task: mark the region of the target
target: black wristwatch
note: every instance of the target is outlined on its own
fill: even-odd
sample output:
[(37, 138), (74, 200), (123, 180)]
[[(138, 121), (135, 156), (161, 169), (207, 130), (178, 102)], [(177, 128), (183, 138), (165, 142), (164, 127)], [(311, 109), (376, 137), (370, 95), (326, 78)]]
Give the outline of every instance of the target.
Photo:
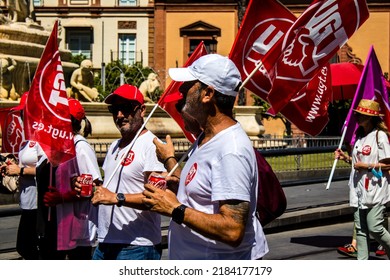
[(118, 199), (117, 206), (120, 207), (124, 204), (125, 200), (125, 197), (123, 193), (117, 193), (116, 197), (117, 201)]
[(172, 220), (179, 224), (183, 224), (185, 209), (188, 207), (183, 204), (174, 209), (172, 213)]

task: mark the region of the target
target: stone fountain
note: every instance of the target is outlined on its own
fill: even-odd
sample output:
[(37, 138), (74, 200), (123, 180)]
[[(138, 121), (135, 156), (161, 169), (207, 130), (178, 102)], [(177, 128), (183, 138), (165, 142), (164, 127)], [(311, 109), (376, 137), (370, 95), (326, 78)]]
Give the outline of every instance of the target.
[[(32, 21), (26, 22), (13, 22), (3, 15), (0, 15), (0, 69), (2, 74), (6, 70), (4, 67), (8, 67), (12, 71), (11, 80), (7, 81), (7, 78), (0, 78), (0, 88), (6, 86), (6, 82), (13, 82), (17, 98), (28, 90), (42, 53), (52, 30), (45, 30), (43, 27)], [(72, 71), (80, 66), (70, 62), (71, 58), (71, 51), (59, 49), (65, 78), (68, 81)], [(12, 96), (8, 99), (16, 101), (18, 99)], [(3, 100), (8, 98), (4, 96), (0, 97)]]

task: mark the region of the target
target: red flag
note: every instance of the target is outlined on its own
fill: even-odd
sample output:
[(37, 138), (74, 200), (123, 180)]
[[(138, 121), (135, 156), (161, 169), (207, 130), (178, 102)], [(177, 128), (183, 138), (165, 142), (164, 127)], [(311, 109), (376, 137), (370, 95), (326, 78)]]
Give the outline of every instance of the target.
[[(245, 16), (229, 56), (234, 61), (240, 72), (246, 88), (267, 102), (268, 93), (272, 86), (266, 69), (271, 69), (276, 62), (282, 51), (280, 43), (285, 35), (296, 19), (296, 17), (285, 7), (277, 1), (271, 0), (265, 0), (261, 1), (251, 1), (248, 6)], [(327, 109), (331, 91), (331, 81), (328, 66), (325, 66), (300, 92), (293, 97), (286, 107), (282, 109), (281, 113), (291, 122), (295, 124), (299, 129), (313, 136), (319, 134), (326, 125), (329, 119)], [(259, 63), (263, 63), (258, 71), (255, 70)]]
[[(265, 69), (271, 69), (282, 51), (281, 45), (276, 43), (281, 40), (297, 18), (289, 10), (277, 1), (273, 0), (265, 0), (259, 1), (255, 0), (251, 0), (248, 5), (247, 9), (234, 43), (229, 55), (229, 58), (235, 63), (239, 70), (243, 81), (247, 79), (261, 62), (262, 64), (261, 68), (254, 73), (252, 77), (244, 86), (267, 102), (268, 93), (271, 88), (271, 82)], [(270, 50), (279, 47), (279, 51), (276, 50), (271, 52)]]
[[(185, 129), (184, 122), (180, 113), (176, 110), (175, 106), (176, 102), (173, 102), (183, 98), (179, 90), (179, 89), (183, 82), (172, 81), (166, 89), (163, 94), (158, 101), (158, 105), (170, 115), (177, 123), (181, 128), (187, 139), (192, 143), (196, 140), (196, 136), (191, 133)], [(186, 67), (190, 65), (196, 60), (203, 55), (207, 54), (207, 51), (204, 45), (203, 40), (193, 52), (186, 62), (183, 67)]]
[(332, 57), (347, 41), (362, 24), (366, 21), (369, 16), (367, 5), (365, 0), (315, 0), (309, 7), (295, 22), (286, 34), (281, 42), (283, 50), (277, 62), (268, 72), (272, 81), (272, 88), (268, 95), (268, 100), (274, 112), (276, 113), (286, 106), (293, 96), (303, 88), (314, 76)]
[(355, 140), (354, 138), (356, 129), (357, 129), (358, 125), (353, 115), (353, 111), (358, 105), (361, 99), (376, 100), (380, 105), (381, 110), (384, 115), (383, 119), (387, 126), (390, 127), (390, 109), (387, 90), (382, 70), (373, 47), (371, 46), (367, 59), (353, 100), (342, 130), (346, 129), (344, 141), (349, 144), (353, 144)]
[(44, 50), (35, 74), (26, 102), (24, 120), (24, 124), (26, 139), (36, 141), (40, 144), (52, 165), (55, 166), (74, 157), (75, 153), (72, 128), (64, 78), (62, 66), (58, 49), (57, 35), (58, 31), (58, 22), (56, 22)]
[(283, 108), (281, 112), (290, 122), (294, 124), (302, 131), (312, 136), (316, 136), (322, 131), (329, 121), (328, 112), (328, 106), (331, 95), (331, 85), (330, 66), (329, 63), (323, 67), (319, 73), (298, 93), (294, 96), (288, 104)]
[(23, 121), (20, 117), (20, 111), (15, 111), (14, 108), (5, 108), (0, 110), (0, 118), (1, 122), (0, 122), (2, 134), (2, 148), (1, 153), (13, 153), (17, 158), (21, 146), (24, 141), (23, 125)]

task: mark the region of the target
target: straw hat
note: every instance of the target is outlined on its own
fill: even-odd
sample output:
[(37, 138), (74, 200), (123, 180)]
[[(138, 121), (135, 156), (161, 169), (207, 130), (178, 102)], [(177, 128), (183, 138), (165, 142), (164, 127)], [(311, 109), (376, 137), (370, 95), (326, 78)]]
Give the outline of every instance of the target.
[(379, 103), (373, 100), (363, 99), (361, 99), (356, 109), (352, 110), (360, 114), (371, 116), (384, 116), (384, 115), (380, 113), (380, 108)]

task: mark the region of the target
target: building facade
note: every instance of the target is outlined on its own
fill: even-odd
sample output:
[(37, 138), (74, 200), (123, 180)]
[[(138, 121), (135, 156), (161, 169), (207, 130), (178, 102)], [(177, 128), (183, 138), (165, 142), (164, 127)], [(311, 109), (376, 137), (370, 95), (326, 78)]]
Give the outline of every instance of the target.
[[(61, 40), (59, 48), (68, 49), (73, 55), (82, 54), (92, 60), (94, 67), (100, 69), (103, 64), (117, 60), (130, 65), (137, 63), (153, 68), (158, 75), (162, 85), (167, 85), (169, 81), (166, 70), (171, 67), (181, 67), (188, 56), (202, 39), (205, 43), (208, 51), (224, 55), (228, 55), (237, 33), (240, 20), (239, 16), (242, 12), (239, 4), (246, 1), (210, 0), (60, 0), (33, 0), (36, 22), (50, 31), (55, 20), (59, 20), (61, 31), (59, 36)], [(390, 1), (380, 0), (367, 0), (371, 16), (348, 42), (350, 52), (364, 63), (370, 47), (374, 46), (384, 72), (390, 72)], [(298, 16), (313, 1), (309, 0), (279, 0)], [(0, 8), (3, 13), (8, 14), (8, 2), (16, 2), (7, 0), (0, 0)], [(340, 62), (346, 59), (340, 55)]]

